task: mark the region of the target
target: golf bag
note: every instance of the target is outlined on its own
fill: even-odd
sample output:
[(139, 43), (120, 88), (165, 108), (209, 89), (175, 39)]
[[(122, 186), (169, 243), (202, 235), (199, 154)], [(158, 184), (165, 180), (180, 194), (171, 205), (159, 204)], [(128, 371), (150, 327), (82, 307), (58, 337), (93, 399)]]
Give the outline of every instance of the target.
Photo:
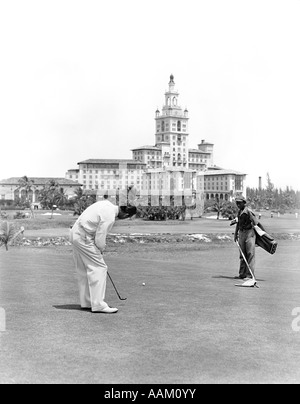
[(256, 235), (256, 245), (262, 248), (266, 251), (271, 254), (275, 254), (278, 245), (277, 241), (275, 241), (274, 237), (267, 233), (263, 227), (259, 222), (258, 225), (254, 226), (254, 228)]

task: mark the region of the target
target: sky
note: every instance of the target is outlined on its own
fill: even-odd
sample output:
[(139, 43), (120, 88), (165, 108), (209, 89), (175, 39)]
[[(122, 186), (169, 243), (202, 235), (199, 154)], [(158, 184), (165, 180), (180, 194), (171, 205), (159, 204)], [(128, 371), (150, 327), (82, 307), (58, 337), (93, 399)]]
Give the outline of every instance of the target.
[(0, 132), (1, 140), (0, 179), (23, 176), (36, 177), (64, 177), (67, 169), (78, 168), (77, 163), (87, 159), (131, 159), (133, 148), (155, 144), (155, 110), (162, 107), (170, 76), (174, 74), (175, 88), (179, 93), (179, 104), (189, 111), (189, 148), (195, 148), (203, 139), (214, 144), (214, 163), (219, 166), (236, 170), (246, 174), (248, 186), (257, 187), (260, 176), (265, 187), (268, 172), (275, 187), (284, 189), (288, 186), (300, 191), (299, 169), (300, 105), (300, 0), (115, 0), (106, 1), (100, 0), (0, 0)]

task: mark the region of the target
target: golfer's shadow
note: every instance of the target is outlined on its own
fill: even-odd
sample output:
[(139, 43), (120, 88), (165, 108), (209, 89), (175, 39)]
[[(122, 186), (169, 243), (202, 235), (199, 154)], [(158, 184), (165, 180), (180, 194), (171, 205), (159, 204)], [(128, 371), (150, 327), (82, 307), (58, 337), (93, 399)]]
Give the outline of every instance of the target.
[[(237, 281), (238, 279), (233, 276), (215, 275), (217, 276), (212, 276), (212, 278), (217, 279), (228, 279)], [(263, 282), (265, 280), (261, 279), (258, 279), (256, 278), (257, 281)], [(241, 279), (240, 279), (241, 281), (243, 280)]]
[(217, 276), (212, 276), (212, 278), (217, 279), (230, 279), (232, 280), (236, 278), (234, 276), (230, 276), (216, 275)]
[(66, 305), (55, 305), (53, 306), (55, 309), (62, 310), (84, 311), (92, 311), (89, 309), (82, 309), (80, 305), (72, 304), (68, 304)]

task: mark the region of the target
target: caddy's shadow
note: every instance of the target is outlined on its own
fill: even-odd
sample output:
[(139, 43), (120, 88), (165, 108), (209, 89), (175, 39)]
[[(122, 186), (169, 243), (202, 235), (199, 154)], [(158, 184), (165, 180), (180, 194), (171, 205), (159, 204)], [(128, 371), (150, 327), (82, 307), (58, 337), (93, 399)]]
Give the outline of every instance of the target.
[[(242, 282), (242, 279), (238, 279), (233, 276), (215, 275), (217, 276), (212, 276), (212, 278), (217, 279), (225, 279), (236, 280), (234, 281), (241, 280)], [(256, 277), (256, 281), (264, 282), (266, 280), (261, 279), (257, 279)]]

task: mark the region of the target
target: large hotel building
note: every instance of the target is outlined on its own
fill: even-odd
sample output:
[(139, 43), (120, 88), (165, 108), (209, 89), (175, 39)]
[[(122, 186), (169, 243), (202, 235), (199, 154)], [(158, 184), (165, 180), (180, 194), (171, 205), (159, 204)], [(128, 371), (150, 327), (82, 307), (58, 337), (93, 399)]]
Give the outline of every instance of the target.
[(147, 194), (190, 193), (197, 194), (199, 199), (209, 199), (217, 197), (222, 200), (231, 200), (235, 195), (244, 193), (246, 175), (233, 170), (223, 169), (214, 165), (213, 153), (214, 145), (202, 139), (196, 148), (189, 148), (188, 109), (182, 109), (179, 103), (179, 94), (175, 88), (174, 78), (171, 74), (168, 89), (165, 93), (164, 104), (161, 111), (157, 109), (155, 113), (155, 145), (147, 145), (132, 149), (132, 160), (92, 159), (78, 162), (78, 168), (69, 170), (66, 174), (67, 179), (77, 181), (82, 184), (85, 190), (97, 191), (116, 190), (132, 185), (142, 194)]
[[(214, 145), (202, 139), (196, 148), (190, 148), (189, 141), (189, 116), (187, 109), (182, 109), (179, 103), (179, 94), (176, 89), (173, 75), (171, 75), (161, 111), (157, 109), (155, 113), (155, 145), (142, 146), (132, 149), (132, 160), (96, 159), (90, 159), (78, 162), (78, 167), (67, 171), (64, 178), (57, 179), (63, 191), (71, 198), (74, 194), (76, 187), (82, 186), (85, 191), (96, 193), (121, 190), (133, 185), (140, 195), (181, 195), (190, 196), (203, 206), (204, 199), (218, 198), (222, 200), (231, 200), (236, 194), (245, 194), (245, 181), (246, 175), (233, 170), (224, 169), (214, 165)], [(11, 178), (0, 181), (0, 198), (5, 206), (6, 201), (12, 201), (20, 197), (19, 178)], [(35, 178), (34, 191), (30, 199), (34, 202), (38, 197), (38, 192), (44, 186), (48, 179), (40, 178)]]

